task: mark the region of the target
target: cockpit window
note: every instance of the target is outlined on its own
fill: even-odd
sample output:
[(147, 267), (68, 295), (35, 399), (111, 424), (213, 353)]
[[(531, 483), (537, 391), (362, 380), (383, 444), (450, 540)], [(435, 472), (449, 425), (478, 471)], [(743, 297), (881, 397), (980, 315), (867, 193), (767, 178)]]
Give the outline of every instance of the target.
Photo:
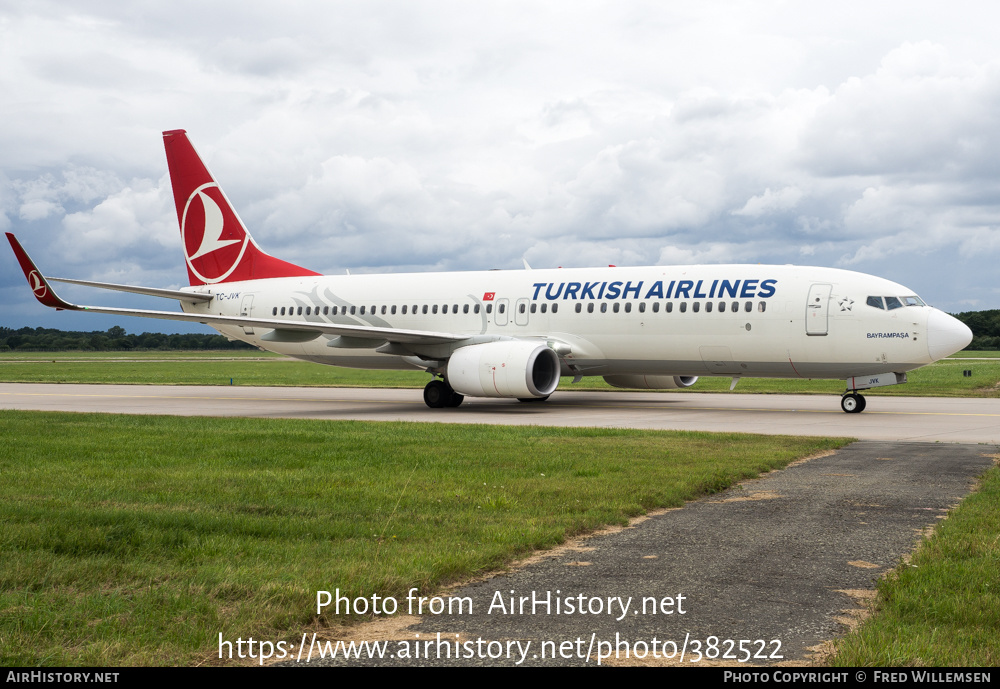
[(884, 309), (882, 297), (878, 296), (867, 296), (867, 305), (880, 309)]
[(898, 297), (888, 296), (885, 298), (887, 309), (890, 310), (903, 307), (903, 304)]
[(902, 298), (903, 303), (907, 306), (924, 306), (925, 304), (920, 298), (914, 295), (906, 296)]

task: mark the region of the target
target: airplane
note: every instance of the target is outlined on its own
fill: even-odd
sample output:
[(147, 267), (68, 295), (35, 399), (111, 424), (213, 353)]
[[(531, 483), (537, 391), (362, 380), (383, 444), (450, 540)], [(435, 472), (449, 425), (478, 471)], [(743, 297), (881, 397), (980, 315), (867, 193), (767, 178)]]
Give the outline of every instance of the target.
[[(863, 390), (906, 382), (907, 372), (957, 352), (969, 344), (973, 334), (962, 322), (927, 304), (908, 287), (875, 276), (833, 268), (780, 265), (714, 265), (533, 269), (437, 273), (327, 276), (271, 256), (259, 247), (182, 129), (162, 133), (190, 286), (175, 290), (43, 276), (12, 233), (6, 234), (37, 301), (56, 309), (194, 322), (211, 326), (229, 338), (295, 358), (323, 364), (370, 369), (420, 369), (432, 374), (422, 396), (430, 408), (458, 407), (466, 396), (544, 402), (555, 390), (562, 376), (600, 376), (615, 388), (687, 389), (702, 376), (732, 377), (732, 389), (744, 377), (844, 379), (841, 409), (856, 414), (867, 408)], [(76, 305), (60, 298), (52, 288), (53, 281), (178, 300), (181, 312)]]

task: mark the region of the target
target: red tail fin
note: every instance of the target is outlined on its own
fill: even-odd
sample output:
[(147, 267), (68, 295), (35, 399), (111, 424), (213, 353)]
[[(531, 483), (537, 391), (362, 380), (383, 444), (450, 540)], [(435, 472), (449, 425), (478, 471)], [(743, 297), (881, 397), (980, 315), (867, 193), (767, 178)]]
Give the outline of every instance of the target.
[(183, 129), (163, 132), (165, 149), (188, 271), (191, 285), (197, 285), (280, 277), (313, 276), (317, 273), (273, 257), (259, 248), (221, 189), (192, 146)]

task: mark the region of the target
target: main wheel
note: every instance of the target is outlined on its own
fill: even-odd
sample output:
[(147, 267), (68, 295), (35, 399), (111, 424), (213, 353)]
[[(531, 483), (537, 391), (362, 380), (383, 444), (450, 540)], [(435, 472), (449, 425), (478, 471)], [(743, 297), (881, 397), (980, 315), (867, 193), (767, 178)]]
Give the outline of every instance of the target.
[(452, 391), (448, 400), (445, 406), (450, 407), (457, 407), (461, 405), (464, 400), (464, 396), (462, 394)]
[(842, 410), (847, 413), (860, 413), (865, 409), (866, 403), (865, 399), (863, 396), (856, 393), (851, 393), (843, 396), (841, 402)]
[(423, 394), (424, 400), (426, 405), (431, 408), (442, 408), (446, 406), (453, 393), (450, 387), (443, 381), (435, 379), (431, 381), (425, 386)]

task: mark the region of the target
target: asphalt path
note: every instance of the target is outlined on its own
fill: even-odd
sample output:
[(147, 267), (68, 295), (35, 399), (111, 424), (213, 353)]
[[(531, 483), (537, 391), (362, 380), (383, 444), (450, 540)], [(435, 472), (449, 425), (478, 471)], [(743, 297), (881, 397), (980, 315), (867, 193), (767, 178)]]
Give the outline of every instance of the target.
[[(990, 466), (997, 449), (971, 445), (866, 441), (770, 474), (728, 491), (652, 516), (620, 531), (583, 539), (514, 570), (458, 588), (440, 602), (424, 601), (422, 615), (363, 625), (344, 638), (357, 642), (384, 642), (381, 655), (363, 650), (360, 658), (318, 658), (320, 649), (335, 648), (337, 638), (304, 639), (301, 660), (287, 665), (534, 666), (632, 665), (693, 666), (699, 664), (742, 666), (821, 663), (835, 638), (859, 618), (871, 598), (876, 581), (911, 551), (923, 534), (968, 492), (976, 476)], [(412, 603), (401, 595), (398, 610), (408, 612)]]
[(391, 420), (430, 422), (615, 427), (851, 437), (872, 440), (1000, 444), (1000, 399), (869, 397), (866, 412), (846, 415), (840, 409), (837, 395), (762, 395), (727, 393), (558, 392), (546, 402), (522, 403), (512, 400), (468, 399), (460, 408), (432, 410), (425, 406), (419, 389), (304, 388), (45, 384), (0, 384), (0, 408), (91, 412), (284, 418)]
[[(912, 550), (923, 534), (963, 498), (1000, 453), (1000, 399), (870, 397), (864, 414), (843, 414), (836, 396), (757, 395), (686, 393), (559, 393), (543, 404), (471, 399), (458, 409), (430, 410), (423, 405), (420, 390), (81, 385), (0, 384), (0, 408), (122, 413), (621, 427), (847, 436), (865, 439), (833, 454), (812, 459), (678, 509), (654, 515), (621, 531), (592, 536), (505, 572), (451, 591), (449, 600), (471, 600), (471, 614), (432, 614), (401, 616), (353, 628), (350, 640), (384, 642), (384, 656), (320, 661), (315, 655), (325, 640), (302, 636), (290, 653), (315, 654), (308, 665), (581, 665), (612, 664), (711, 664), (757, 665), (821, 663), (823, 654), (865, 606), (877, 580)], [(563, 607), (586, 605), (587, 613), (556, 612), (557, 598)], [(401, 597), (398, 610), (407, 612), (408, 602)]]

